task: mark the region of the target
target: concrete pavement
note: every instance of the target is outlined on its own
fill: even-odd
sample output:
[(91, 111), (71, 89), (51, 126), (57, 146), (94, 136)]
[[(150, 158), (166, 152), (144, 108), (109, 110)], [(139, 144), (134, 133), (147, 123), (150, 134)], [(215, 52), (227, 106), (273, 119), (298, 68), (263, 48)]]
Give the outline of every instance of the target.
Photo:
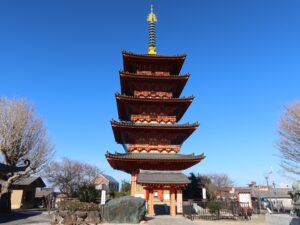
[(195, 225), (197, 224), (192, 221), (187, 219), (182, 216), (157, 216), (153, 219), (151, 219), (146, 222), (150, 225)]

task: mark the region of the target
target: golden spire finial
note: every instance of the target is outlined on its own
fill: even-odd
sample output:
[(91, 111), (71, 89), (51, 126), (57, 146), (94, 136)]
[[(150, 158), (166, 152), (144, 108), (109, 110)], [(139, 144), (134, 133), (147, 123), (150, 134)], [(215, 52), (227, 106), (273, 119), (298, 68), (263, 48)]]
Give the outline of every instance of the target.
[(157, 22), (157, 18), (153, 11), (153, 5), (151, 5), (151, 10), (147, 18), (147, 21), (151, 23), (152, 22)]
[(148, 49), (148, 54), (156, 55), (156, 46), (155, 29), (155, 22), (157, 22), (157, 18), (153, 11), (153, 5), (151, 5), (151, 10), (147, 18), (147, 20), (149, 23), (149, 32)]

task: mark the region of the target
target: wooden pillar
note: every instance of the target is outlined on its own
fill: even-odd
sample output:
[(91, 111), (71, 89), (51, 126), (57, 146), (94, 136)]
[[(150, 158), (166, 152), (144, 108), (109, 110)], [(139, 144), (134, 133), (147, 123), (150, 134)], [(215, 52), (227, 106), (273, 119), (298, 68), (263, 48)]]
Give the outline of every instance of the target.
[(161, 190), (158, 190), (158, 197), (159, 201), (163, 202), (163, 189), (159, 189)]
[(146, 188), (144, 188), (144, 197), (147, 202), (149, 199), (149, 190)]
[(170, 191), (171, 196), (170, 207), (170, 215), (172, 216), (176, 216), (176, 195), (175, 197), (176, 190), (172, 188)]
[(176, 191), (176, 195), (177, 199), (176, 197), (177, 205), (177, 214), (182, 214), (183, 212), (183, 203), (182, 198), (183, 200), (182, 194), (182, 190), (177, 189), (179, 190)]
[(149, 192), (148, 208), (148, 212), (149, 216), (154, 216), (154, 208), (153, 193), (153, 189), (150, 189)]
[(136, 174), (132, 173), (131, 178), (131, 196), (135, 196), (136, 190)]

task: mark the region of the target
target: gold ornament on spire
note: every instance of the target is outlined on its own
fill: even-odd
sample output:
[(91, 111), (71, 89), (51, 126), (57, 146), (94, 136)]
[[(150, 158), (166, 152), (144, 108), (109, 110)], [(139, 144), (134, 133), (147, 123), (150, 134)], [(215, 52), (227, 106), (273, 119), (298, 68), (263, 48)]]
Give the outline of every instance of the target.
[(157, 18), (153, 11), (153, 5), (151, 5), (151, 11), (148, 16), (147, 18), (147, 22), (149, 22), (149, 30), (148, 47), (148, 54), (153, 55), (157, 54), (156, 53), (156, 42), (155, 25), (156, 21), (157, 23)]
[(151, 11), (148, 16), (147, 19), (148, 22), (157, 22), (157, 18), (153, 11), (153, 5), (151, 5)]

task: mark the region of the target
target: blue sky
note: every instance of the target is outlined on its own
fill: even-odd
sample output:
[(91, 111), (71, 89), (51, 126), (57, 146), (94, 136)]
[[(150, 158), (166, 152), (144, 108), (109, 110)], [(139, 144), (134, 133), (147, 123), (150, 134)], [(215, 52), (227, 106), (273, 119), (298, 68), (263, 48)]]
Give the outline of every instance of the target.
[(171, 55), (186, 53), (187, 58), (181, 73), (190, 72), (191, 76), (183, 93), (184, 96), (195, 95), (195, 100), (185, 115), (181, 122), (190, 122), (199, 121), (201, 127), (183, 144), (181, 154), (204, 152), (207, 157), (203, 162), (186, 171), (198, 173), (227, 173), (239, 185), (245, 185), (253, 180), (265, 185), (264, 175), (272, 168), (274, 183), (292, 182), (281, 174), (275, 145), (277, 124), (284, 105), (299, 99), (300, 67), (300, 25), (300, 1), (258, 0), (205, 0), (143, 1), (49, 0), (29, 0), (25, 1), (4, 0), (0, 2), (0, 74), (1, 82), (0, 95), (11, 97), (25, 97), (36, 105), (37, 111), (45, 120), (51, 137), (55, 145), (56, 159), (65, 156), (94, 164), (118, 179), (129, 178), (125, 173), (112, 170), (103, 155), (107, 151), (123, 151), (122, 146), (115, 144), (110, 124), (112, 118), (117, 119), (117, 110), (114, 93), (120, 90), (118, 71), (122, 68), (122, 50), (146, 54), (148, 29), (146, 18), (152, 3), (158, 18), (157, 29), (157, 50), (159, 54)]

